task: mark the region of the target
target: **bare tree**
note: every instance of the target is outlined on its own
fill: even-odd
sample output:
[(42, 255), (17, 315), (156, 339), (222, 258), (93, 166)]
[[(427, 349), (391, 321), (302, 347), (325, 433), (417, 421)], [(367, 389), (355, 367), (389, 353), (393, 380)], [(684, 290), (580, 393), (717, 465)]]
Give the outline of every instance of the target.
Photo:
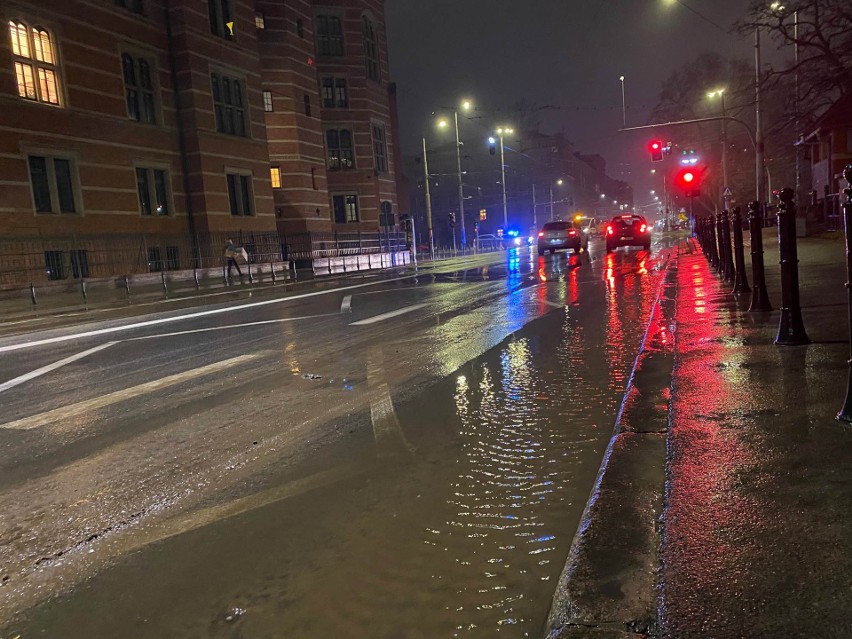
[(841, 95), (852, 93), (852, 2), (848, 0), (791, 0), (787, 2), (770, 2), (766, 0), (751, 0), (747, 15), (736, 25), (741, 33), (752, 33), (758, 28), (781, 48), (792, 50), (798, 48), (798, 63), (792, 62), (783, 68), (769, 70), (766, 79), (768, 88), (785, 78), (798, 77), (800, 98), (798, 112), (791, 115), (807, 123), (812, 122)]

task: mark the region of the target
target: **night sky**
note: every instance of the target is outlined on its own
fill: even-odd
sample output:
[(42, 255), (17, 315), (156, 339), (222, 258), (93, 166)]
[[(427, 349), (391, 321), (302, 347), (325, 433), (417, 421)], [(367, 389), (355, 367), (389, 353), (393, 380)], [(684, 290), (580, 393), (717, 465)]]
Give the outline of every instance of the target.
[[(753, 42), (730, 32), (732, 23), (745, 12), (747, 0), (683, 0), (723, 27), (722, 31), (679, 4), (658, 0), (386, 0), (386, 10), (392, 79), (398, 83), (402, 142), (405, 155), (416, 154), (422, 134), (437, 142), (440, 138), (429, 112), (469, 97), (475, 102), (482, 125), (495, 126), (512, 118), (504, 109), (522, 99), (560, 108), (541, 111), (542, 131), (549, 133), (563, 129), (581, 153), (599, 153), (606, 158), (610, 175), (632, 183), (641, 204), (643, 189), (654, 188), (645, 146), (651, 133), (617, 133), (622, 117), (619, 75), (626, 76), (627, 125), (646, 124), (651, 109), (656, 104), (661, 82), (681, 65), (704, 51), (727, 51), (736, 56), (753, 58)], [(481, 127), (463, 123), (462, 138), (481, 136)], [(624, 164), (632, 165), (634, 177), (624, 175)]]

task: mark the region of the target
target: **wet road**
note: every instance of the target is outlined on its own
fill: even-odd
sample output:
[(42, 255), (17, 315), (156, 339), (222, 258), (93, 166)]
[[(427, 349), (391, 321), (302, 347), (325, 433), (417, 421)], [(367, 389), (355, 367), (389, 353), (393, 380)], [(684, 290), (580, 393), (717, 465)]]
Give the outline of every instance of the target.
[(539, 636), (555, 585), (605, 448), (659, 283), (666, 250), (620, 251), (606, 257), (593, 242), (590, 256), (539, 258), (527, 250), (368, 279), (346, 280), (285, 299), (265, 298), (0, 339), (4, 414), (0, 428), (0, 626), (26, 637), (444, 637)]

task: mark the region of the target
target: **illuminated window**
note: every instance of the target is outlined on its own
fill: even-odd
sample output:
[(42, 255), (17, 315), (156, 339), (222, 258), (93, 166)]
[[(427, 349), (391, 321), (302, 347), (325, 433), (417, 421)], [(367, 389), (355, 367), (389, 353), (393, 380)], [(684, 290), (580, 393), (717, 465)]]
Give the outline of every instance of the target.
[(12, 47), (13, 63), (19, 97), (26, 99), (56, 105), (60, 105), (57, 59), (54, 44), (48, 31), (40, 27), (29, 27), (16, 19), (8, 22)]
[(281, 173), (279, 167), (271, 167), (270, 172), (271, 184), (272, 188), (281, 188)]
[(324, 57), (343, 56), (344, 52), (342, 23), (339, 17), (326, 15), (318, 15), (316, 18), (316, 31), (317, 49), (318, 55)]
[(373, 23), (366, 15), (363, 19), (363, 33), (365, 53), (366, 73), (368, 79), (380, 81), (380, 74), (378, 44)]
[(154, 86), (151, 69), (151, 62), (145, 58), (137, 57), (124, 53), (122, 57), (122, 66), (128, 115), (131, 119), (148, 124), (157, 124), (157, 116)]
[(257, 29), (261, 30), (265, 30), (265, 17), (263, 13), (255, 13), (255, 25)]
[(262, 93), (263, 97), (264, 111), (267, 112), (273, 112), (273, 100), (271, 91), (265, 89)]
[(351, 130), (346, 129), (330, 129), (326, 131), (326, 139), (328, 155), (328, 168), (333, 170), (346, 169), (351, 169), (355, 167), (354, 156), (354, 150)]

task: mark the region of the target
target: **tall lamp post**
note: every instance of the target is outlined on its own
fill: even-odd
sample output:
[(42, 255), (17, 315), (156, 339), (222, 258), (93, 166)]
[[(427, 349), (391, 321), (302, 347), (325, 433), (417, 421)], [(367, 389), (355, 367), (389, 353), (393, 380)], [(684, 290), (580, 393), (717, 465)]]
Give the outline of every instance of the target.
[(625, 76), (621, 75), (619, 78), (621, 85), (622, 102), (623, 118), (623, 125), (626, 129), (626, 104), (625, 81)]
[[(462, 248), (466, 247), (466, 235), (464, 205), (463, 176), (461, 165), (461, 145), (459, 130), (459, 126), (458, 109), (453, 109), (455, 140), (457, 155), (458, 187), (460, 227), (461, 240)], [(473, 106), (470, 100), (464, 100), (461, 105), (461, 109), (466, 112), (471, 110)], [(443, 119), (438, 122), (439, 128), (447, 128), (449, 124), (448, 120)]]
[(506, 188), (505, 165), (505, 156), (504, 135), (510, 135), (515, 132), (512, 128), (506, 127), (501, 127), (496, 130), (500, 145), (501, 173), (502, 194), (504, 231), (508, 229), (508, 218), (507, 197)]
[(728, 149), (727, 134), (727, 125), (725, 103), (725, 89), (721, 88), (716, 90), (708, 92), (707, 96), (711, 99), (718, 96), (721, 102), (722, 128), (722, 159), (723, 183), (723, 201), (725, 210), (730, 210), (730, 204), (728, 174), (727, 153)]
[(430, 258), (434, 260), (434, 239), (430, 190), (430, 182), (428, 168), (426, 141), (424, 136), (422, 140), (423, 152), (424, 182), (427, 226), (428, 238), (430, 249)]

